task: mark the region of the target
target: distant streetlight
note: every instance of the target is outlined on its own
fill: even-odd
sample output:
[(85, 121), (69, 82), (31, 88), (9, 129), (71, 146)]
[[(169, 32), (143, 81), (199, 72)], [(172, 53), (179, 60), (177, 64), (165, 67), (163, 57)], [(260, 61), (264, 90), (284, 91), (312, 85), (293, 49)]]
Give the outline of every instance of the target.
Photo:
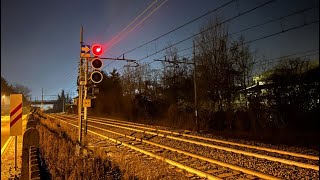
[(4, 107), (4, 101), (5, 103), (4, 99), (5, 101), (5, 95), (3, 95), (2, 98), (2, 104)]

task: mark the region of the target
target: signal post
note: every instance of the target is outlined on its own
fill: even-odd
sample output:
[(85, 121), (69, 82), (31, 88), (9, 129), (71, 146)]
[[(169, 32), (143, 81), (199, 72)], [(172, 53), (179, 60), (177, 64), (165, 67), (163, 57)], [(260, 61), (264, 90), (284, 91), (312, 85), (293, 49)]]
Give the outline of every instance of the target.
[[(101, 69), (103, 65), (102, 59), (109, 60), (122, 60), (135, 63), (137, 68), (138, 65), (135, 60), (125, 59), (124, 57), (120, 59), (118, 58), (114, 58), (100, 57), (103, 53), (103, 47), (97, 44), (92, 46), (83, 44), (83, 27), (81, 27), (80, 38), (80, 57), (78, 77), (78, 117), (78, 144), (82, 145), (83, 128), (85, 136), (87, 133), (87, 115), (88, 107), (91, 107), (91, 99), (95, 99), (97, 94), (99, 93), (99, 89), (98, 89), (96, 84), (102, 82), (103, 78), (103, 74), (101, 73)], [(92, 67), (89, 69), (89, 61)], [(90, 56), (92, 51), (93, 56), (94, 57)], [(84, 128), (82, 127), (84, 122)]]

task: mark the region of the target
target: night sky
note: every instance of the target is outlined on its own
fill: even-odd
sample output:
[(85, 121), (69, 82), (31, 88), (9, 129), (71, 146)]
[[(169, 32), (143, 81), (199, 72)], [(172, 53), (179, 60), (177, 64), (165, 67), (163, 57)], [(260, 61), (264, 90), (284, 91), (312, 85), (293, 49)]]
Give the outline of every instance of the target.
[[(123, 53), (165, 33), (229, 1), (223, 0), (166, 0), (158, 0), (139, 20), (145, 17), (163, 3), (156, 11), (119, 41), (116, 45), (109, 49), (110, 41), (115, 36), (151, 4), (156, 0), (97, 0), (93, 1), (73, 0), (54, 0), (50, 1), (38, 0), (1, 0), (1, 75), (12, 84), (18, 83), (28, 86), (32, 91), (32, 99), (41, 97), (41, 87), (46, 95), (56, 95), (63, 89), (72, 96), (76, 96), (76, 89), (77, 65), (79, 61), (80, 42), (80, 26), (84, 26), (84, 44), (92, 44), (99, 43), (106, 47), (104, 57), (118, 57)], [(242, 29), (309, 7), (315, 7), (304, 13), (287, 18), (279, 22), (272, 23), (243, 32), (244, 37), (249, 40), (264, 36), (302, 24), (311, 22), (319, 19), (319, 0), (279, 0), (226, 23), (232, 33)], [(307, 26), (255, 42), (250, 44), (252, 51), (257, 50), (260, 56), (271, 58), (294, 53), (317, 49), (319, 48), (319, 22)], [(264, 3), (269, 0), (238, 0), (224, 8), (182, 28), (175, 32), (125, 55), (126, 58), (138, 60), (163, 48), (169, 44), (173, 44), (198, 32), (201, 26), (216, 14), (223, 19), (227, 19), (247, 10)], [(109, 72), (114, 68), (121, 69), (126, 62), (115, 62), (103, 69)], [(192, 46), (192, 39), (178, 45), (178, 50)], [(145, 59), (141, 63), (164, 57), (164, 52)], [(153, 63), (152, 68), (160, 67), (160, 63)], [(104, 61), (104, 65), (108, 64), (112, 61)], [(318, 59), (318, 54), (311, 58)], [(187, 51), (180, 55), (191, 53)], [(231, 37), (237, 39), (238, 35)], [(138, 21), (132, 27), (136, 25)]]

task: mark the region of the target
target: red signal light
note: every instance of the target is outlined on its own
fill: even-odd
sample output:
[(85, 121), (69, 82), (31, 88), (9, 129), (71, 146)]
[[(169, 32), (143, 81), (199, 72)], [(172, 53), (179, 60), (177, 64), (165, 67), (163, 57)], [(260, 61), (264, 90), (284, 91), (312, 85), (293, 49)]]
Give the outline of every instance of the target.
[(103, 51), (102, 50), (102, 46), (100, 45), (93, 45), (92, 48), (92, 53), (96, 56), (97, 56), (101, 55)]

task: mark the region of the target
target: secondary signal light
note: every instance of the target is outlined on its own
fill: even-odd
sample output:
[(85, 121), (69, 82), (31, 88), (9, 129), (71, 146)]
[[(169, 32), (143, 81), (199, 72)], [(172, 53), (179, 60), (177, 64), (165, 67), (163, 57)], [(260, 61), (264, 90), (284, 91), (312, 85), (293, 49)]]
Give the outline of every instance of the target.
[(98, 58), (94, 58), (91, 62), (91, 64), (92, 68), (100, 70), (100, 68), (101, 68), (103, 64), (101, 60)]
[(103, 80), (103, 76), (101, 72), (99, 71), (93, 71), (90, 76), (91, 81), (94, 83), (99, 83)]
[(102, 47), (101, 45), (96, 45), (98, 44), (92, 46), (92, 53), (96, 56), (100, 56), (102, 53), (103, 52)]

